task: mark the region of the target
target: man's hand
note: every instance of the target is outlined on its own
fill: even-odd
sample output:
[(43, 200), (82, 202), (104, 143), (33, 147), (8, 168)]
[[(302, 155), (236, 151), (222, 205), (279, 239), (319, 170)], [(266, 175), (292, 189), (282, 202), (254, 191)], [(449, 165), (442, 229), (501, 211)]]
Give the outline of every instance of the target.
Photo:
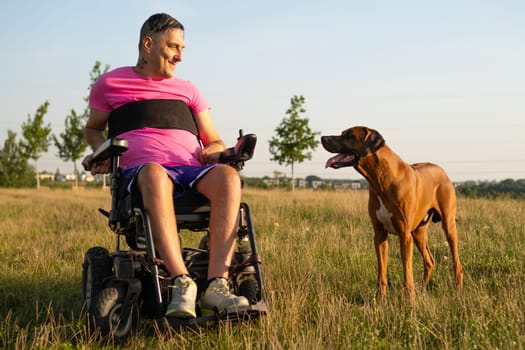
[(90, 171), (92, 175), (101, 174), (106, 174), (110, 172), (110, 159), (107, 159), (103, 161), (97, 162), (96, 163), (92, 162), (93, 155), (91, 154), (90, 154), (83, 159), (82, 164), (84, 168), (86, 171)]
[(203, 148), (199, 154), (199, 161), (204, 165), (218, 162), (220, 157), (220, 152), (224, 151), (225, 147), (223, 142), (219, 140), (220, 141), (215, 141), (209, 144), (204, 148)]

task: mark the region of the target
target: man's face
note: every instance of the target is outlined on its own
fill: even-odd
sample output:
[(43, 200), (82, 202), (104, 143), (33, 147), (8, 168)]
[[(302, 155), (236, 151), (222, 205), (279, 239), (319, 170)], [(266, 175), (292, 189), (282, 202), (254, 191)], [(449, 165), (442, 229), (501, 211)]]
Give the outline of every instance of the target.
[(150, 75), (154, 77), (171, 78), (174, 74), (175, 69), (177, 64), (182, 61), (183, 50), (185, 46), (184, 33), (182, 29), (170, 29), (162, 33), (157, 33), (152, 37), (150, 54), (148, 60), (148, 68)]

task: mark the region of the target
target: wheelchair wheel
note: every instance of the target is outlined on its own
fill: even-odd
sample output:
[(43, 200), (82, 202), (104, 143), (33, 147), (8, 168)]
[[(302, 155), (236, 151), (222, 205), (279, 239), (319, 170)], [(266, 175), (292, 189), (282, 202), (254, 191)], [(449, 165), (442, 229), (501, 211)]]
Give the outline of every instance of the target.
[(139, 317), (137, 305), (133, 305), (131, 311), (126, 319), (122, 319), (121, 315), (123, 311), (124, 301), (126, 295), (124, 290), (119, 288), (110, 287), (102, 290), (97, 299), (93, 308), (93, 313), (95, 325), (99, 329), (102, 336), (110, 338), (117, 342), (125, 340), (130, 335), (137, 330), (139, 319)]
[(255, 304), (261, 299), (261, 295), (259, 285), (257, 281), (253, 278), (248, 278), (243, 280), (240, 284), (238, 288), (238, 294), (247, 298), (250, 303), (251, 304)]
[(82, 302), (85, 310), (89, 313), (93, 303), (100, 292), (104, 287), (104, 281), (113, 274), (112, 269), (112, 261), (107, 250), (102, 247), (92, 247), (86, 252), (84, 262), (82, 266), (83, 270), (82, 277)]

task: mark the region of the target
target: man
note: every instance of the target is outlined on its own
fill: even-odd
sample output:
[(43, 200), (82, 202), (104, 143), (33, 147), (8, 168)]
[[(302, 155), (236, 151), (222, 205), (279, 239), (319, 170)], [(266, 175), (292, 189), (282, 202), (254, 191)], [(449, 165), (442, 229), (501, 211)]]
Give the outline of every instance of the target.
[[(211, 204), (208, 277), (210, 284), (201, 299), (201, 307), (204, 313), (217, 309), (221, 312), (248, 305), (248, 300), (244, 297), (231, 294), (228, 287), (228, 270), (235, 244), (237, 219), (241, 194), (241, 183), (237, 171), (229, 166), (217, 163), (220, 152), (226, 149), (213, 124), (208, 104), (191, 82), (174, 77), (175, 68), (182, 60), (183, 50), (185, 46), (183, 25), (167, 14), (154, 14), (144, 23), (140, 31), (139, 54), (136, 66), (118, 68), (101, 76), (93, 86), (90, 96), (90, 115), (85, 128), (85, 138), (94, 151), (105, 141), (104, 130), (109, 123), (110, 136), (117, 136), (128, 139), (129, 149), (120, 159), (124, 177), (131, 179), (128, 190), (140, 192), (145, 210), (149, 216), (156, 246), (167, 270), (173, 278), (172, 298), (165, 315), (181, 318), (194, 318), (197, 288), (195, 283), (190, 277), (182, 258), (174, 214), (174, 201), (181, 191), (194, 190), (207, 197)], [(91, 164), (92, 154), (83, 159), (84, 167), (94, 173), (109, 173), (109, 162)], [(200, 147), (199, 138), (204, 148)]]

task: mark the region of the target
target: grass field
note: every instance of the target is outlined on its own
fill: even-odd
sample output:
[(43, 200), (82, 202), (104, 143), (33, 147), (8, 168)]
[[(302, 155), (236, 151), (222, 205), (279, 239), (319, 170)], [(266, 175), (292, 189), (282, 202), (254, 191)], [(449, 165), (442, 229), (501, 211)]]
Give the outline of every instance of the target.
[[(389, 295), (386, 301), (381, 302), (375, 299), (376, 264), (370, 223), (366, 210), (367, 192), (264, 191), (245, 189), (244, 198), (251, 206), (263, 261), (263, 271), (271, 311), (267, 316), (256, 321), (238, 324), (225, 323), (214, 327), (160, 333), (149, 322), (143, 322), (138, 335), (121, 345), (97, 341), (87, 331), (81, 311), (81, 266), (85, 250), (97, 244), (113, 249), (114, 238), (104, 219), (97, 211), (98, 207), (109, 208), (109, 193), (100, 189), (42, 190), (0, 189), (0, 349), (88, 349), (96, 348), (157, 349), (516, 349), (525, 349), (525, 295), (525, 202), (508, 199), (458, 199), (458, 227), (460, 235), (460, 251), (465, 273), (465, 290), (461, 293), (455, 292), (448, 246), (439, 225), (430, 228), (430, 245), (437, 264), (429, 291), (418, 289), (417, 302), (412, 308), (402, 302), (402, 274), (397, 237), (390, 236)], [(422, 274), (421, 257), (415, 252), (415, 271), (418, 280)]]

